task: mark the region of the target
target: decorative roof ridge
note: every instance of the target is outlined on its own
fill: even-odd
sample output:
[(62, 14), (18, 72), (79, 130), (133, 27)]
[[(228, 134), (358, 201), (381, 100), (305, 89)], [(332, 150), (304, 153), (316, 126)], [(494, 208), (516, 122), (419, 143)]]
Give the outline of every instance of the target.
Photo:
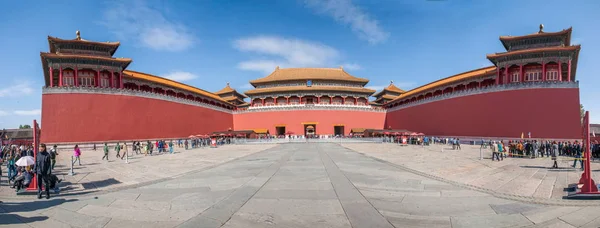
[(115, 57), (98, 56), (94, 55), (83, 55), (79, 54), (63, 53), (42, 52), (41, 53), (40, 51), (40, 56), (45, 57), (75, 57), (88, 58), (99, 59), (112, 60), (127, 61), (131, 62), (133, 61), (131, 58)]
[[(123, 73), (126, 74), (132, 74), (130, 73), (144, 75), (150, 77), (158, 78), (174, 84), (174, 86), (191, 92), (195, 92), (216, 100), (219, 101), (229, 104), (231, 104), (223, 99), (219, 96), (215, 94), (205, 90), (189, 85), (169, 79), (151, 74), (130, 70), (124, 70)], [(192, 91), (194, 90), (199, 90), (197, 91)], [(163, 84), (165, 83), (160, 83)], [(185, 88), (188, 87), (190, 88)]]
[[(313, 68), (315, 67), (309, 68), (310, 67), (302, 68), (303, 67), (296, 68), (280, 68), (278, 65), (273, 72), (266, 76), (258, 79), (252, 80), (249, 83), (253, 85), (257, 83), (280, 81), (307, 80), (323, 80), (346, 81), (351, 81), (364, 83), (368, 83), (368, 79), (356, 77), (343, 70), (343, 67), (337, 68)], [(302, 75), (293, 71), (311, 71), (309, 70), (315, 71), (324, 70), (322, 71), (341, 73), (340, 75), (329, 78), (323, 77), (323, 75), (319, 73), (311, 72), (310, 76)], [(291, 72), (293, 73), (291, 75), (286, 73)]]
[(581, 48), (581, 44), (574, 44), (576, 45), (564, 46), (556, 46), (546, 47), (534, 48), (518, 50), (514, 51), (500, 52), (495, 53), (486, 55), (487, 58), (500, 56), (505, 55), (521, 54), (526, 53), (540, 51), (552, 51), (557, 49), (568, 50), (580, 50)]
[(560, 30), (562, 31), (552, 32), (544, 32), (543, 29), (543, 24), (541, 24), (540, 26), (541, 28), (539, 29), (541, 30), (536, 33), (526, 35), (514, 36), (509, 36), (511, 35), (505, 36), (500, 36), (500, 40), (514, 39), (525, 38), (540, 36), (545, 36), (560, 35), (567, 34), (572, 32), (572, 26), (566, 29)]
[(68, 42), (76, 42), (87, 43), (104, 45), (113, 46), (119, 46), (121, 42), (117, 41), (112, 42), (110, 41), (103, 42), (95, 41), (91, 41), (83, 39), (80, 37), (73, 39), (64, 39), (47, 35), (49, 41)]

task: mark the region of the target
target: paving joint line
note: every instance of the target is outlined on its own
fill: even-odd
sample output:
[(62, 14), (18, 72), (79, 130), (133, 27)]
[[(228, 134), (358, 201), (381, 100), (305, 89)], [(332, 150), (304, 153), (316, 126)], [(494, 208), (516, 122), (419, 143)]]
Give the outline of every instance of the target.
[[(324, 157), (325, 155), (333, 165), (354, 188), (363, 198), (364, 200), (368, 202), (371, 207), (381, 216), (386, 220), (388, 224), (395, 228), (396, 226), (393, 225), (386, 216), (383, 215), (363, 194), (354, 184), (339, 167), (333, 160), (326, 151), (322, 153), (321, 151), (317, 149), (317, 150), (320, 154), (323, 153)], [(336, 192), (336, 197), (337, 195), (337, 190)], [(403, 197), (402, 201), (405, 198)], [(334, 190), (335, 192), (335, 188), (334, 186)], [(342, 147), (344, 146), (339, 146)], [(341, 200), (340, 203), (341, 205)], [(343, 204), (342, 207), (343, 209)], [(344, 211), (345, 213), (345, 208)]]
[(429, 174), (416, 170), (410, 168), (368, 155), (364, 153), (352, 150), (355, 152), (364, 156), (372, 159), (392, 166), (405, 171), (439, 181), (454, 185), (460, 187), (485, 193), (494, 196), (498, 198), (534, 204), (554, 206), (596, 206), (600, 205), (600, 202), (594, 201), (581, 201), (583, 200), (570, 201), (558, 199), (546, 199), (502, 193), (498, 192), (494, 190), (488, 189), (478, 186), (471, 185), (449, 180), (445, 178)]
[[(61, 193), (56, 195), (55, 197), (61, 197), (61, 194), (70, 194), (61, 198), (67, 199), (78, 198), (77, 194), (78, 195), (83, 194), (90, 194), (88, 196), (99, 196), (104, 195), (110, 193), (142, 187), (163, 182), (187, 175), (202, 172), (223, 165), (237, 161), (242, 160), (254, 155), (265, 152), (270, 149), (275, 148), (273, 147), (265, 149), (256, 152), (239, 157), (233, 159), (222, 163), (213, 164), (209, 166), (194, 170), (189, 171), (169, 177), (166, 177), (154, 180), (123, 186), (107, 189), (101, 189), (95, 188), (94, 191), (68, 192)], [(21, 196), (8, 197), (2, 196), (5, 198), (13, 199), (17, 200), (22, 199), (28, 199), (27, 195), (23, 195)], [(90, 173), (86, 173), (84, 179)], [(81, 184), (76, 182), (75, 184)]]

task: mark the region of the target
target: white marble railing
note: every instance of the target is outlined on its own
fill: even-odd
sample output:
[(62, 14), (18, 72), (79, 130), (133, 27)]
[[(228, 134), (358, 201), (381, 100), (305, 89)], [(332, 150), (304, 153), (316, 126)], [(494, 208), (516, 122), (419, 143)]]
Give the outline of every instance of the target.
[(154, 99), (168, 101), (183, 104), (191, 105), (210, 109), (228, 113), (232, 113), (233, 111), (225, 108), (192, 100), (159, 94), (150, 92), (133, 90), (113, 88), (89, 87), (42, 87), (42, 94), (63, 94), (67, 93), (86, 94), (97, 94), (118, 95), (133, 96)]
[(408, 103), (391, 108), (387, 108), (388, 112), (394, 111), (423, 104), (448, 99), (479, 94), (497, 92), (509, 91), (513, 90), (534, 89), (561, 88), (579, 88), (579, 82), (553, 81), (545, 81), (543, 82), (534, 82), (518, 83), (514, 83), (499, 85), (493, 85), (481, 88), (470, 89), (436, 96)]
[(339, 110), (360, 111), (381, 112), (385, 112), (385, 109), (380, 108), (376, 108), (369, 105), (346, 105), (324, 104), (292, 104), (288, 105), (264, 106), (254, 106), (247, 109), (234, 111), (233, 113), (263, 112), (278, 111), (285, 111), (308, 110)]

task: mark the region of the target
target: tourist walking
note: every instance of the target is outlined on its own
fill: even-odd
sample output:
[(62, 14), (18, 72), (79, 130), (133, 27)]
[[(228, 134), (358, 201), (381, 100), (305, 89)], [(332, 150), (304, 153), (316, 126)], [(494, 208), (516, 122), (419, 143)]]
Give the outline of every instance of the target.
[(552, 144), (551, 152), (550, 152), (552, 157), (553, 163), (552, 169), (553, 168), (558, 168), (557, 160), (558, 152), (558, 145), (555, 140)]
[[(36, 155), (35, 171), (37, 175), (38, 199), (42, 199), (42, 183), (45, 187), (46, 199), (50, 198), (49, 188), (50, 189), (49, 179), (51, 166), (51, 161), (50, 154), (46, 150), (46, 144), (41, 144), (39, 150), (37, 157)], [(77, 146), (74, 148), (78, 149)]]
[(116, 153), (116, 158), (120, 158), (120, 152), (121, 148), (119, 142), (117, 142), (117, 143), (114, 149), (115, 149)]
[(104, 147), (103, 152), (104, 150), (104, 157), (103, 155), (102, 159), (103, 161), (105, 157), (108, 162), (109, 158), (109, 148), (107, 144), (108, 143), (104, 143)]
[(51, 164), (51, 168), (50, 170), (51, 172), (54, 168), (56, 163), (56, 157), (58, 154), (57, 149), (57, 145), (54, 145), (52, 149), (50, 151)]
[(123, 146), (123, 150), (124, 150), (122, 157), (121, 155), (121, 160), (122, 160), (126, 157), (124, 156), (128, 156), (128, 151), (126, 141)]
[(173, 141), (171, 140), (168, 145), (169, 147), (169, 151), (172, 155), (173, 151)]
[(74, 150), (74, 159), (72, 163), (72, 165), (74, 165), (76, 161), (77, 161), (79, 165), (81, 165), (80, 158), (81, 152), (78, 146), (79, 145), (75, 145)]
[(579, 161), (581, 166), (582, 171), (584, 169), (584, 165), (582, 157), (582, 153), (580, 144), (576, 141), (573, 145), (573, 149), (575, 154), (575, 157), (574, 162), (572, 167), (575, 168), (576, 168), (577, 161)]

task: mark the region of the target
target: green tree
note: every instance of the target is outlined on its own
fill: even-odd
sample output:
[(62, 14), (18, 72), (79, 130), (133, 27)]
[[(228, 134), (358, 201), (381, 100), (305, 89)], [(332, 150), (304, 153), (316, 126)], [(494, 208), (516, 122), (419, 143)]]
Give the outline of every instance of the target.
[(21, 125), (20, 124), (19, 129), (29, 129), (32, 127), (29, 125)]

